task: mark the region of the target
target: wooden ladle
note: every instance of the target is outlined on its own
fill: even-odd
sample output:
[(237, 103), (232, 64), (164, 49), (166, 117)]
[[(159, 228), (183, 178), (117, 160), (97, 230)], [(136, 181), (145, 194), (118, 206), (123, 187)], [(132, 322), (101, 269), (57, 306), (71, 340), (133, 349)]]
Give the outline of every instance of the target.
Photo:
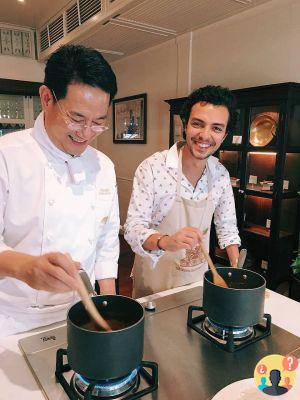
[[(107, 322), (101, 315), (90, 297), (90, 295), (88, 291), (80, 274), (77, 272), (76, 278), (77, 284), (76, 289), (84, 305), (86, 310), (89, 314), (90, 316), (98, 326), (106, 331), (112, 331), (111, 327), (110, 326)], [(74, 262), (70, 255), (71, 254), (66, 253), (65, 254), (69, 260), (69, 261)]]
[(203, 244), (204, 243), (200, 241), (199, 244), (199, 246), (207, 262), (212, 273), (213, 281), (214, 284), (221, 287), (226, 288), (228, 288), (228, 284), (225, 281), (219, 274), (215, 266), (212, 261), (211, 257), (210, 256), (206, 250)]
[(90, 316), (98, 326), (106, 331), (112, 331), (111, 327), (110, 326), (107, 322), (101, 315), (96, 307), (89, 294), (86, 288), (80, 275), (78, 273), (77, 275), (77, 291), (79, 294), (87, 312), (88, 312)]

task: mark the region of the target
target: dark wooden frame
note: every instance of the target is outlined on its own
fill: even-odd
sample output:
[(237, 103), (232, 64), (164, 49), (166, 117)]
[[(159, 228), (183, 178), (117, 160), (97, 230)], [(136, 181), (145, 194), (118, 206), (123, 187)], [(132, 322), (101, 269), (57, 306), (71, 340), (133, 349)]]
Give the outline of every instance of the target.
[(3, 94), (21, 95), (28, 96), (34, 96), (39, 95), (39, 88), (42, 84), (43, 83), (36, 82), (22, 81), (18, 80), (4, 79), (0, 78), (0, 93)]
[[(147, 127), (147, 96), (146, 92), (141, 94), (135, 95), (117, 99), (113, 100), (113, 143), (119, 144), (121, 143), (140, 144), (144, 144), (146, 143)], [(123, 102), (132, 101), (133, 100), (143, 100), (144, 107), (142, 116), (143, 118), (143, 137), (141, 140), (135, 139), (120, 139), (116, 138), (116, 105), (119, 103)]]

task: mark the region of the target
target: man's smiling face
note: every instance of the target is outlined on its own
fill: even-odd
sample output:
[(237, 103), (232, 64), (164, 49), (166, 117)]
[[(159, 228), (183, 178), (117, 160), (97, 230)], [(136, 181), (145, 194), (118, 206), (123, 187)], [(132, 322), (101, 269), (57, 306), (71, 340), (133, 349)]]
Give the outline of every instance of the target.
[(226, 135), (226, 129), (229, 118), (229, 112), (226, 106), (217, 106), (209, 103), (199, 102), (192, 107), (189, 119), (186, 128), (186, 138), (187, 146), (192, 156), (199, 160), (204, 160), (217, 151), (221, 145)]
[[(93, 126), (105, 125), (106, 123), (108, 109), (109, 105), (110, 95), (99, 88), (93, 87), (89, 85), (78, 83), (71, 83), (68, 87), (67, 94), (65, 98), (55, 101), (54, 94), (50, 92), (53, 98), (52, 105), (47, 107), (45, 111), (45, 124), (48, 136), (55, 145), (58, 148), (66, 153), (74, 155), (81, 155), (87, 147), (93, 140), (97, 136), (97, 132), (93, 131)], [(69, 126), (83, 126), (79, 129), (70, 129)]]

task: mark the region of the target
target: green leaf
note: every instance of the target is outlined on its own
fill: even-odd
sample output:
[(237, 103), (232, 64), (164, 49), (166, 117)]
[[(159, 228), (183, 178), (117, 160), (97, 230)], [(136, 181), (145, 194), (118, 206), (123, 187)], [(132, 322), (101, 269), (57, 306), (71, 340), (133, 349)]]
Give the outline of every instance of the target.
[(291, 267), (300, 267), (300, 256), (299, 254), (291, 265)]

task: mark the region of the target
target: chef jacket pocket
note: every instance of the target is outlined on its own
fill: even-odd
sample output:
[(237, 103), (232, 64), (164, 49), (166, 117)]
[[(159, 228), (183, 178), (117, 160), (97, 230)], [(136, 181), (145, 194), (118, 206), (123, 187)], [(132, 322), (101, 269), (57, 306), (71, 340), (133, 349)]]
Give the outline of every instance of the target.
[(75, 292), (72, 291), (64, 293), (53, 293), (42, 291), (38, 291), (37, 298), (37, 306), (39, 307), (48, 306), (61, 305), (71, 303), (74, 301), (75, 297)]

